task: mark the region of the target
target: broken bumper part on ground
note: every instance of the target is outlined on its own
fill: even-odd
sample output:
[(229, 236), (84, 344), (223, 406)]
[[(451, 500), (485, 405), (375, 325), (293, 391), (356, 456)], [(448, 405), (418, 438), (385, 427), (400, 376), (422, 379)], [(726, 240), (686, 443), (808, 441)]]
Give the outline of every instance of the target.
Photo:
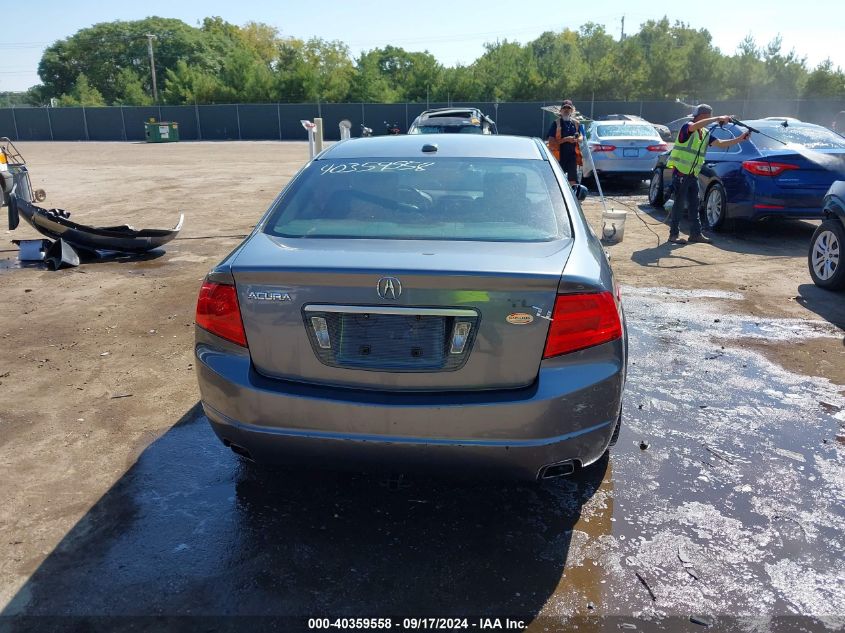
[(183, 225), (184, 214), (180, 214), (179, 221), (173, 229), (136, 229), (128, 225), (105, 227), (93, 227), (75, 223), (69, 219), (70, 213), (57, 209), (44, 209), (14, 195), (10, 196), (9, 221), (10, 228), (17, 225), (18, 216), (22, 216), (30, 225), (46, 237), (57, 240), (43, 256), (37, 258), (36, 248), (44, 249), (43, 240), (26, 240), (21, 242), (41, 242), (41, 246), (29, 245), (21, 248), (21, 259), (36, 260), (44, 259), (55, 269), (65, 266), (79, 266), (79, 251), (96, 253), (98, 251), (112, 251), (139, 254), (145, 253), (165, 245), (177, 236)]
[(45, 260), (53, 271), (65, 267), (75, 267), (79, 265), (80, 261), (79, 254), (66, 242), (62, 238), (54, 242), (45, 255)]

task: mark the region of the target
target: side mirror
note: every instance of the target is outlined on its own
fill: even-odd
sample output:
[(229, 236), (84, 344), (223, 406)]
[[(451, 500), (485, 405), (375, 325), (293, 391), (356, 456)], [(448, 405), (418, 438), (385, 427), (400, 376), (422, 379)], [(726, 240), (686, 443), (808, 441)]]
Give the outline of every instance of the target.
[(573, 185), (572, 188), (573, 195), (580, 201), (584, 201), (587, 197), (588, 191), (587, 187), (583, 185)]

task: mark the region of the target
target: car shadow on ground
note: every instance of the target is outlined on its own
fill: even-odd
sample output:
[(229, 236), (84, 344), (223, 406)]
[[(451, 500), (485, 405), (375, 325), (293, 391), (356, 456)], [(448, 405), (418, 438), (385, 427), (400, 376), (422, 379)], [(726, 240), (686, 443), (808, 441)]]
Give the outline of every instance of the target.
[[(627, 222), (637, 223), (637, 219), (646, 225), (647, 230), (654, 234), (655, 246), (634, 251), (631, 256), (631, 260), (643, 267), (682, 268), (712, 265), (711, 263), (699, 258), (693, 257), (690, 250), (684, 251), (684, 245), (667, 242), (668, 233), (667, 212), (663, 209), (653, 207), (647, 203), (641, 203), (634, 206), (629, 204), (625, 205), (630, 212)], [(687, 227), (682, 222), (682, 229)]]
[[(798, 303), (841, 329), (845, 331), (845, 291), (836, 292), (819, 288), (815, 284), (809, 283), (798, 286), (798, 295), (794, 298)], [(845, 345), (845, 338), (842, 343)]]
[[(710, 231), (709, 235), (713, 238), (713, 245), (725, 251), (781, 257), (802, 257), (806, 259), (813, 233), (818, 223), (798, 220), (771, 219), (754, 222), (738, 222), (730, 229), (718, 232)], [(806, 260), (803, 265), (806, 269)]]
[[(762, 255), (773, 258), (806, 258), (812, 236), (817, 224), (808, 221), (773, 219), (754, 222), (737, 222), (729, 228), (720, 231), (704, 230), (712, 239), (712, 247), (728, 253)], [(648, 202), (637, 204), (636, 210), (640, 212), (641, 218), (651, 222), (661, 241), (657, 246), (634, 252), (631, 259), (644, 266), (655, 266), (661, 259), (671, 255), (677, 257), (683, 253), (683, 245), (670, 244), (665, 241), (668, 235), (668, 213), (665, 209), (652, 207)], [(689, 232), (689, 221), (685, 215), (680, 222), (681, 237), (685, 237)], [(692, 265), (712, 265), (714, 264), (683, 256)], [(719, 261), (718, 265), (724, 265), (727, 261)]]
[[(251, 615), (314, 617), (430, 615), (450, 616), (519, 614), (527, 620), (538, 614), (561, 581), (574, 526), (584, 505), (609, 475), (607, 458), (572, 479), (555, 480), (544, 485), (389, 479), (373, 476), (313, 472), (307, 473), (249, 467), (219, 443), (197, 404), (160, 438), (149, 445), (129, 469), (56, 546), (3, 611), (2, 616)], [(609, 512), (606, 521), (591, 521), (588, 530), (610, 533)], [(22, 618), (41, 629), (45, 620)]]

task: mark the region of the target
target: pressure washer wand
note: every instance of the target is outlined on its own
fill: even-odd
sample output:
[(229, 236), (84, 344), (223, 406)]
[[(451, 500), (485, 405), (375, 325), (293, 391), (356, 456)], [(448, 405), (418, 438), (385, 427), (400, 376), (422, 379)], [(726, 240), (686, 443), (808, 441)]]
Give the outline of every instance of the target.
[(592, 153), (589, 144), (585, 138), (584, 141), (584, 145), (586, 148), (592, 168), (592, 172), (597, 186), (600, 198), (604, 211), (607, 212), (608, 210), (605, 199), (597, 172)]
[(731, 122), (736, 125), (744, 128), (753, 133), (755, 133), (780, 143), (784, 145), (788, 145), (788, 143), (782, 140), (769, 135), (764, 133), (759, 130), (748, 125), (739, 120), (734, 117), (731, 117)]

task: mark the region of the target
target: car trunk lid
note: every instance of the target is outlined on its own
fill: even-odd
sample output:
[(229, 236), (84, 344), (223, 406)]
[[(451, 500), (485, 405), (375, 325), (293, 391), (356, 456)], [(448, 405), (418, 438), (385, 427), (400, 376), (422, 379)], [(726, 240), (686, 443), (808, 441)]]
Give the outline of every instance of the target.
[(762, 150), (763, 159), (772, 164), (789, 166), (773, 177), (777, 185), (785, 189), (805, 189), (818, 190), (824, 193), (834, 181), (845, 178), (845, 150), (837, 149), (830, 149), (814, 150), (802, 148), (788, 151), (778, 150)]
[(525, 243), (458, 241), (280, 238), (257, 232), (244, 246), (232, 266), (249, 347), (255, 370), (268, 377), (360, 388), (407, 390), (457, 390), (514, 388), (532, 384), (539, 370), (549, 322), (544, 316), (552, 309), (561, 275), (572, 246), (571, 239)]

